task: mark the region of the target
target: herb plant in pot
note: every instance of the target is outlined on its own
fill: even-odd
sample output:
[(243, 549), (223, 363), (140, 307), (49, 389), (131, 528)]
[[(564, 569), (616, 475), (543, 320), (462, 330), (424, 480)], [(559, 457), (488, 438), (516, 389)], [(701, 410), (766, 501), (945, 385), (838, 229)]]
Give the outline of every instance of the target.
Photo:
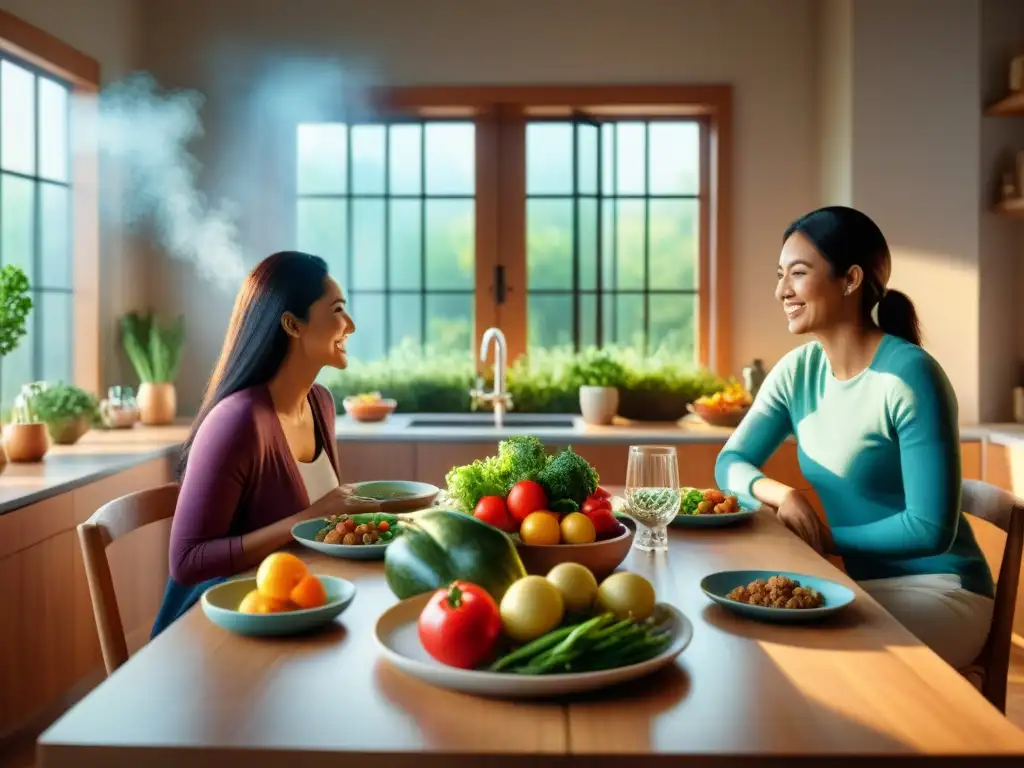
[[(27, 332), (27, 319), (33, 305), (30, 293), (30, 284), (24, 271), (15, 265), (10, 264), (0, 268), (0, 360), (16, 350)], [(0, 472), (6, 466), (7, 456), (4, 446), (4, 441), (0, 439)]]
[(184, 336), (184, 318), (180, 316), (168, 326), (162, 327), (153, 313), (147, 314), (131, 313), (121, 319), (122, 339), (126, 354), (141, 382), (137, 398), (140, 420), (143, 424), (151, 426), (171, 424), (177, 413), (176, 391), (174, 383), (178, 373)]
[(45, 382), (33, 382), (23, 385), (19, 394), (15, 399), (12, 414), (12, 422), (4, 427), (4, 443), (9, 461), (19, 463), (28, 463), (41, 461), (49, 449), (49, 441), (46, 425), (40, 420), (36, 407), (37, 398), (46, 388)]
[(608, 353), (603, 351), (596, 351), (581, 357), (572, 364), (570, 375), (572, 379), (579, 382), (579, 402), (581, 413), (585, 422), (594, 425), (611, 425), (618, 411), (620, 395), (619, 388), (626, 380), (628, 373), (625, 367)]
[(46, 425), (53, 443), (60, 445), (71, 445), (75, 443), (99, 421), (99, 411), (97, 399), (91, 393), (74, 386), (61, 382), (43, 389), (35, 398), (34, 403), (36, 415)]

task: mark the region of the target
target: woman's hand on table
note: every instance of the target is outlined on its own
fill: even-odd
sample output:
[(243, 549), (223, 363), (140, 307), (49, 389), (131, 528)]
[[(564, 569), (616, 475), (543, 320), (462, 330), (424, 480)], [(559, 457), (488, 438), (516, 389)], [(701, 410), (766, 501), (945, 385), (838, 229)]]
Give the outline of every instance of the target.
[(298, 514), (298, 520), (304, 520), (326, 518), (333, 515), (350, 514), (355, 514), (380, 511), (381, 505), (379, 501), (362, 498), (355, 494), (351, 485), (343, 484), (331, 490), (311, 506)]
[(778, 519), (789, 529), (822, 555), (831, 553), (834, 547), (831, 533), (828, 527), (820, 518), (814, 509), (804, 496), (797, 491), (791, 490), (785, 497), (777, 510)]

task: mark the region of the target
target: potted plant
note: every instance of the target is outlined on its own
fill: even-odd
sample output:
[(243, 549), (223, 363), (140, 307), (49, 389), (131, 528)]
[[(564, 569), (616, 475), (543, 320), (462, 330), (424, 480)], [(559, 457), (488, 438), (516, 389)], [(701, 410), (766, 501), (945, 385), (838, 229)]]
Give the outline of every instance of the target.
[(579, 357), (570, 367), (570, 379), (578, 383), (579, 407), (584, 420), (587, 424), (608, 425), (612, 423), (618, 412), (620, 396), (619, 389), (626, 381), (628, 373), (624, 365), (606, 351), (596, 351)]
[(32, 382), (23, 385), (19, 394), (15, 399), (12, 414), (12, 422), (4, 427), (4, 442), (7, 455), (10, 461), (20, 463), (40, 461), (48, 451), (49, 443), (46, 426), (40, 419), (36, 407), (37, 398), (46, 388), (45, 382)]
[(53, 443), (61, 445), (71, 445), (75, 443), (99, 421), (99, 409), (97, 399), (90, 393), (72, 385), (61, 382), (44, 388), (34, 399), (34, 406), (37, 417), (46, 425)]
[[(0, 268), (0, 360), (17, 349), (27, 331), (26, 322), (33, 305), (28, 278), (23, 270), (16, 266), (10, 264)], [(6, 464), (7, 456), (4, 447), (4, 441), (0, 439), (0, 472)]]
[(137, 398), (140, 420), (143, 424), (152, 426), (170, 424), (175, 420), (177, 406), (174, 382), (178, 372), (184, 335), (184, 318), (181, 316), (164, 328), (152, 313), (143, 315), (132, 312), (121, 319), (122, 340), (126, 354), (141, 382)]

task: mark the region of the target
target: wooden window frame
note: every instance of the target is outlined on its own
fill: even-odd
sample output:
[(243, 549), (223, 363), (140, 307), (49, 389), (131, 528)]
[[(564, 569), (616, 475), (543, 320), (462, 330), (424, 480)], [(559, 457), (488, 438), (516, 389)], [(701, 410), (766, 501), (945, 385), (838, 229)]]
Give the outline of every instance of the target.
[(98, 145), (95, 136), (82, 136), (82, 126), (95, 126), (101, 68), (98, 62), (46, 32), (5, 11), (0, 10), (0, 49), (71, 84), (73, 102), (72, 131), (78, 130), (71, 150), (70, 177), (72, 229), (72, 317), (73, 383), (95, 394), (100, 394), (99, 223), (99, 170)]
[[(570, 117), (579, 113), (619, 118), (685, 117), (698, 119), (703, 124), (701, 148), (698, 333), (697, 363), (723, 375), (732, 368), (731, 235), (732, 119), (732, 86), (726, 85), (609, 85), (603, 86), (430, 86), (373, 90), (362, 102), (369, 115), (465, 118), (476, 121), (477, 198), (474, 340), (488, 327), (496, 324), (507, 333), (510, 361), (527, 352), (526, 229), (526, 166), (525, 123), (533, 117)], [(508, 291), (506, 300), (499, 305), (494, 298), (494, 268), (503, 264)]]

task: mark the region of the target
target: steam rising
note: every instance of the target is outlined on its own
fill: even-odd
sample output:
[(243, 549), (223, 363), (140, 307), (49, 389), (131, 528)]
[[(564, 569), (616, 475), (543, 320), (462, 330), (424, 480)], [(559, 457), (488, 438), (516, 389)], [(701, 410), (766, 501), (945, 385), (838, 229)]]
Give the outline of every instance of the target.
[(122, 189), (117, 212), (106, 211), (130, 231), (137, 231), (149, 224), (159, 244), (169, 255), (193, 263), (201, 277), (231, 293), (236, 291), (246, 272), (240, 244), (234, 206), (225, 202), (216, 207), (209, 207), (204, 195), (198, 191), (197, 178), (201, 166), (189, 150), (189, 143), (203, 134), (199, 112), (205, 98), (196, 91), (162, 92), (154, 78), (146, 73), (137, 73), (107, 87), (100, 95), (96, 136), (103, 158), (114, 162), (122, 174)]

